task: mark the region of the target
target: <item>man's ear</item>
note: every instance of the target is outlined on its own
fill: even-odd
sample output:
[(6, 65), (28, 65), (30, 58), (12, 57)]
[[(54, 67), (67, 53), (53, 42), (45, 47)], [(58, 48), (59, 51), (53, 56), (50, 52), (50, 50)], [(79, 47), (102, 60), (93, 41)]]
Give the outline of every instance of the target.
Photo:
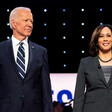
[(16, 27), (16, 22), (13, 18), (11, 21), (12, 29), (15, 29)]

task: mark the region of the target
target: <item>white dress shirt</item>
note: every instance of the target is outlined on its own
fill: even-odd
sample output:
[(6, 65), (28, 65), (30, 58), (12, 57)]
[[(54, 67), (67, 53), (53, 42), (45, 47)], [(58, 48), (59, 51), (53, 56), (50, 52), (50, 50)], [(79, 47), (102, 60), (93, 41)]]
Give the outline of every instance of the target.
[[(22, 41), (23, 42), (23, 46), (25, 50), (25, 72), (26, 72), (28, 64), (29, 54), (28, 40), (28, 36), (26, 39)], [(12, 35), (12, 42), (13, 50), (15, 61), (16, 63), (17, 59), (17, 53), (20, 43), (19, 45), (20, 41), (17, 39)]]

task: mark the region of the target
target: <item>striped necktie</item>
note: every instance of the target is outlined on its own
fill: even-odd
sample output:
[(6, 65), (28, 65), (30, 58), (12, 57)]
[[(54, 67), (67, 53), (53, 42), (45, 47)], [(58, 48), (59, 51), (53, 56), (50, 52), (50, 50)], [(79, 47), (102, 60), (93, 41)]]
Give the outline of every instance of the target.
[(23, 78), (24, 80), (25, 74), (25, 51), (23, 46), (23, 42), (18, 43), (20, 44), (17, 52), (17, 63), (16, 61), (17, 65), (19, 74), (22, 80)]

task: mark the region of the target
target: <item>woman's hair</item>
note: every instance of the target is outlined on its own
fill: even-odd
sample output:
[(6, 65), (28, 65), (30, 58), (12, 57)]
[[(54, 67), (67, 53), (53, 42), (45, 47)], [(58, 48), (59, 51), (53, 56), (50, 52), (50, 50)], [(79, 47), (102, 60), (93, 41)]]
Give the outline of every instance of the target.
[(95, 56), (98, 55), (99, 51), (98, 43), (98, 39), (100, 35), (101, 31), (104, 27), (108, 27), (111, 31), (112, 33), (112, 25), (108, 24), (104, 24), (97, 26), (94, 31), (91, 37), (91, 39), (89, 45), (90, 47), (89, 52), (91, 56)]

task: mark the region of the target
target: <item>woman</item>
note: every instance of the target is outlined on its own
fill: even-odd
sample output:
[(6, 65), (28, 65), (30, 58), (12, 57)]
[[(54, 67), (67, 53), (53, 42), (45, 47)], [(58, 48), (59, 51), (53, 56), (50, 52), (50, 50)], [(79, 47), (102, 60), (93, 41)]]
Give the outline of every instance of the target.
[(91, 38), (90, 45), (90, 54), (91, 56), (81, 59), (80, 65), (79, 66), (76, 84), (75, 95), (74, 97), (73, 112), (112, 112), (112, 74), (111, 76), (112, 70), (112, 26), (108, 24), (102, 24), (104, 25), (99, 25), (94, 31)]

